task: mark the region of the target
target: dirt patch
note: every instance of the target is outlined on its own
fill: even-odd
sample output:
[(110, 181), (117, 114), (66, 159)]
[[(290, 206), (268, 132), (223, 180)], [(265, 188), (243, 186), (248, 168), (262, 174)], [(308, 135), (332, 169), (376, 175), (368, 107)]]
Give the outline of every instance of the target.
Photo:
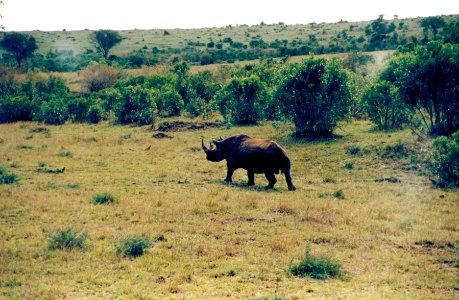
[(172, 122), (164, 122), (160, 124), (156, 131), (169, 132), (185, 131), (190, 130), (198, 130), (202, 129), (211, 128), (221, 127), (223, 124), (219, 122), (213, 122), (197, 123), (191, 122), (176, 121)]

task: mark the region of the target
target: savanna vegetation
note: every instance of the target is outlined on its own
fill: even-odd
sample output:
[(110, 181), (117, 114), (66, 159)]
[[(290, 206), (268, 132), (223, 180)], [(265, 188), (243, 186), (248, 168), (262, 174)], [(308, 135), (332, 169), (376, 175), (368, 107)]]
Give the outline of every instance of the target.
[[(183, 31), (109, 31), (6, 33), (1, 37), (4, 53), (0, 75), (0, 231), (0, 296), (7, 298), (201, 298), (290, 299), (347, 297), (372, 299), (457, 298), (458, 236), (459, 134), (459, 51), (456, 32), (457, 16), (387, 21), (381, 17), (371, 22), (288, 26), (284, 24), (203, 29), (197, 42), (186, 41), (182, 48), (172, 43)], [(281, 180), (273, 191), (262, 187), (266, 179), (256, 177), (256, 187), (247, 187), (245, 172), (237, 171), (231, 184), (223, 183), (225, 165), (207, 162), (199, 144), (202, 136), (208, 141), (241, 133), (278, 142), (286, 149), (292, 162), (292, 177), (298, 190), (289, 193)], [(46, 50), (47, 36), (59, 37), (76, 34), (75, 45), (87, 50), (62, 56), (60, 51)], [(140, 32), (145, 43), (169, 41), (167, 51), (163, 46), (129, 53)], [(207, 65), (214, 62), (257, 58), (261, 60), (234, 64)], [(352, 52), (336, 55), (310, 55), (344, 51)], [(311, 54), (296, 59), (285, 55)], [(289, 38), (300, 33), (309, 39)], [(391, 49), (387, 52), (360, 52)], [(127, 70), (147, 65), (154, 67)], [(66, 73), (48, 71), (79, 71)]]

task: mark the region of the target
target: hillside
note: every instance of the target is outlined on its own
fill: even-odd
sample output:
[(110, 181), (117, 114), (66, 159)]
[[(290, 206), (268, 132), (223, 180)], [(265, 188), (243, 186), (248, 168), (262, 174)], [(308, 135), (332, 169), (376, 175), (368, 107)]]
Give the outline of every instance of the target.
[[(383, 50), (395, 49), (399, 45), (422, 40), (425, 36), (420, 23), (421, 18), (395, 19), (389, 20), (377, 19), (373, 21), (351, 22), (343, 21), (331, 24), (309, 24), (287, 25), (282, 23), (276, 24), (262, 24), (255, 26), (240, 25), (221, 28), (183, 29), (163, 29), (141, 30), (136, 29), (119, 31), (124, 40), (111, 50), (111, 59), (129, 67), (137, 67), (143, 64), (148, 65), (153, 65), (159, 62), (165, 62), (183, 60), (193, 64), (209, 64), (219, 62), (230, 62), (248, 60), (264, 57), (272, 57), (304, 55), (311, 53), (320, 54), (354, 51)], [(93, 31), (89, 30), (77, 31), (45, 32), (40, 31), (24, 32), (35, 37), (38, 45), (38, 53), (45, 56), (51, 51), (56, 52), (50, 57), (63, 60), (72, 60), (68, 57), (80, 56), (80, 65), (97, 58), (91, 39)], [(446, 24), (459, 21), (459, 15), (442, 16)], [(384, 37), (379, 41), (378, 33), (373, 30), (384, 30)], [(75, 68), (76, 63), (72, 61), (67, 68)]]

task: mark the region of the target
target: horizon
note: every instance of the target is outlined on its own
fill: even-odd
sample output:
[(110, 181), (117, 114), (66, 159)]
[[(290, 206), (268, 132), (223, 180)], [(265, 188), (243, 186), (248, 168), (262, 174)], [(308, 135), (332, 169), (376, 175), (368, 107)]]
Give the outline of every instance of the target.
[(0, 24), (5, 26), (5, 31), (63, 31), (95, 30), (104, 29), (120, 30), (185, 29), (214, 28), (245, 25), (254, 26), (262, 23), (269, 24), (283, 23), (289, 25), (316, 23), (336, 23), (340, 21), (355, 22), (362, 22), (374, 20), (380, 15), (384, 15), (384, 19), (402, 19), (433, 16), (454, 15), (459, 13), (459, 1), (443, 0), (436, 1), (434, 6), (431, 1), (404, 1), (388, 0), (383, 3), (372, 3), (370, 8), (367, 4), (354, 0), (345, 2), (330, 0), (325, 0), (312, 6), (304, 1), (292, 0), (284, 0), (282, 5), (276, 5), (271, 1), (251, 1), (246, 3), (241, 0), (234, 0), (229, 7), (223, 7), (227, 2), (221, 1), (222, 5), (215, 5), (216, 1), (206, 0), (189, 1), (171, 0), (167, 2), (157, 3), (140, 0), (131, 0), (129, 5), (121, 5), (119, 1), (111, 1), (103, 0), (93, 3), (89, 0), (71, 1), (47, 0), (38, 1), (28, 0), (5, 0), (2, 12), (3, 17)]

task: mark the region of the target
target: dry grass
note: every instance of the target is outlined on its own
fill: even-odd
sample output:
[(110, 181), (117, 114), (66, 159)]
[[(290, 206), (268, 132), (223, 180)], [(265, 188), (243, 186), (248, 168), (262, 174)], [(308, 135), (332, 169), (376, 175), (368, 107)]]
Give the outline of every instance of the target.
[[(408, 131), (386, 133), (372, 132), (368, 122), (344, 123), (338, 132), (342, 137), (335, 140), (308, 142), (293, 141), (288, 136), (289, 125), (274, 126), (269, 123), (261, 126), (174, 133), (172, 139), (154, 140), (147, 128), (74, 124), (51, 127), (48, 135), (37, 133), (25, 140), (35, 123), (0, 124), (0, 165), (18, 176), (20, 184), (0, 185), (0, 298), (28, 299), (47, 298), (199, 299), (281, 297), (289, 299), (339, 298), (364, 299), (457, 299), (458, 192), (434, 189), (427, 178), (401, 169), (398, 161), (380, 159), (377, 151), (400, 140), (418, 144)], [(224, 185), (225, 165), (205, 161), (203, 153), (195, 151), (202, 135), (208, 138), (243, 133), (261, 138), (275, 139), (287, 149), (293, 164), (292, 175), (298, 191), (290, 192), (280, 175), (275, 190), (265, 190), (265, 176), (256, 175), (256, 187), (245, 187), (246, 175), (242, 170), (236, 171), (233, 185)], [(288, 276), (289, 262), (301, 259), (306, 244), (310, 244), (311, 254), (329, 257), (341, 263), (346, 275), (342, 278), (323, 281)], [(70, 226), (87, 233), (86, 248), (79, 251), (49, 251), (45, 231)], [(162, 235), (166, 239), (149, 247), (144, 255), (135, 259), (127, 259), (116, 255), (116, 244), (124, 236), (144, 236), (152, 238)], [(89, 200), (94, 194), (109, 192), (118, 200), (110, 205), (93, 205)], [(39, 173), (35, 171), (41, 161), (50, 169), (65, 167), (65, 172), (57, 174)], [(346, 148), (358, 144), (363, 153), (354, 157), (346, 154)], [(399, 183), (377, 182), (373, 180), (391, 176), (401, 179)], [(345, 199), (336, 199), (332, 194), (342, 189)], [(59, 151), (71, 151), (72, 157), (56, 156)], [(355, 164), (351, 170), (342, 167), (349, 160)], [(16, 149), (21, 144), (31, 145), (32, 149)]]

